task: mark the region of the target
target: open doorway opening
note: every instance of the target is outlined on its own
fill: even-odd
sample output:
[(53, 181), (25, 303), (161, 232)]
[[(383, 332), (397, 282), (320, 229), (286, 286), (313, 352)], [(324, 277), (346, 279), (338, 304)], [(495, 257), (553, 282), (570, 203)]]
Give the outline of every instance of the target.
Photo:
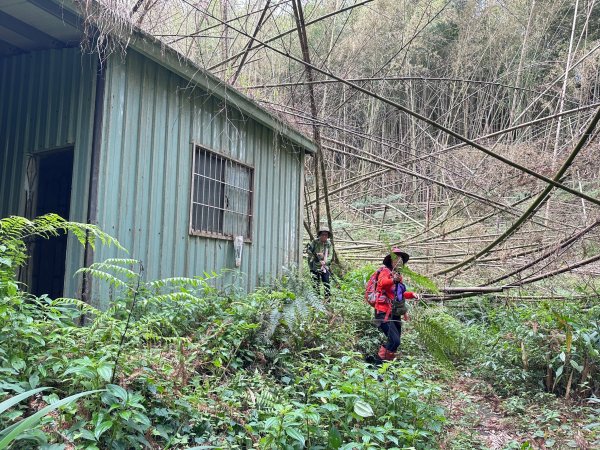
[[(35, 217), (48, 213), (56, 213), (68, 221), (69, 217), (73, 168), (73, 148), (68, 148), (42, 153), (37, 156), (37, 177), (36, 198), (34, 212)], [(67, 234), (59, 236), (48, 239), (37, 238), (34, 244), (31, 261), (31, 279), (30, 290), (32, 294), (37, 295), (47, 294), (52, 298), (63, 297), (67, 242)]]

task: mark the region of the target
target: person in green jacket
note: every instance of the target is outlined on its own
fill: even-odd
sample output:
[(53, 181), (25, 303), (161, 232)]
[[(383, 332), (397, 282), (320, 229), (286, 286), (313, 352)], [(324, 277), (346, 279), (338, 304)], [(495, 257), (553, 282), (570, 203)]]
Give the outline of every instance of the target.
[(315, 290), (320, 296), (320, 284), (323, 282), (325, 294), (325, 300), (328, 301), (330, 297), (330, 264), (333, 258), (333, 248), (330, 240), (331, 232), (327, 227), (321, 227), (318, 231), (317, 238), (308, 244), (307, 250), (309, 267), (313, 280)]

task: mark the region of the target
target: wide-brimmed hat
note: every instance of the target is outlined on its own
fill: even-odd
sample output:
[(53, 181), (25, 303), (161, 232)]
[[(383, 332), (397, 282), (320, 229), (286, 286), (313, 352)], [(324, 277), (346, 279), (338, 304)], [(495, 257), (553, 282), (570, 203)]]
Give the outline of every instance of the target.
[(410, 258), (410, 255), (400, 250), (400, 249), (396, 247), (392, 249), (391, 253), (386, 256), (383, 261), (384, 266), (391, 266), (392, 264), (392, 254), (394, 254), (401, 258), (403, 262), (403, 264), (406, 264)]
[(318, 231), (317, 236), (320, 236), (322, 232), (327, 232), (330, 237), (332, 234), (328, 227), (324, 226), (321, 226)]

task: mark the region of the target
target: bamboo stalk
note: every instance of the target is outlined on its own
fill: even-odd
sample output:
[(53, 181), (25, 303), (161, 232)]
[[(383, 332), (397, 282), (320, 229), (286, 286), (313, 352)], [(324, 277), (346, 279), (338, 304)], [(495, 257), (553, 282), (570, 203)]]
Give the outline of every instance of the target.
[(584, 266), (600, 260), (600, 254), (567, 266), (562, 268), (558, 269), (533, 277), (514, 283), (519, 286), (520, 286), (538, 281), (558, 275)]
[[(375, 0), (365, 0), (363, 1), (349, 6), (325, 15), (321, 16), (306, 23), (306, 26), (312, 25), (335, 15), (345, 12), (373, 1)], [(297, 31), (295, 27), (268, 39), (263, 42), (257, 40), (258, 44), (250, 47), (249, 51), (255, 50), (264, 47), (269, 47), (266, 44), (280, 39)], [(235, 31), (239, 31), (228, 23), (222, 21), (210, 14), (196, 5), (191, 4), (186, 0), (182, 0), (196, 10), (203, 12), (215, 19), (221, 24), (231, 28)], [(211, 71), (219, 67), (228, 63), (233, 60), (238, 58), (244, 52), (240, 52), (215, 64), (207, 69)]]
[[(323, 157), (321, 134), (318, 126), (315, 122), (313, 125), (313, 135), (317, 148), (317, 156), (316, 161), (315, 176), (320, 169), (323, 186), (325, 206), (327, 219), (330, 232), (329, 237), (334, 251), (333, 256), (333, 262), (340, 263), (335, 251), (331, 210), (329, 202), (329, 197), (327, 181)], [(303, 12), (300, 0), (292, 0), (292, 4), (297, 25), (297, 29), (298, 33), (304, 60), (308, 65), (305, 66), (306, 75), (309, 81), (313, 80), (313, 75), (310, 62), (310, 56)], [(312, 119), (317, 120), (318, 115), (315, 97), (313, 87), (309, 86), (309, 94)], [(316, 202), (317, 212), (319, 209), (318, 177), (316, 177)], [(317, 218), (317, 225), (320, 225)]]
[[(354, 78), (349, 78), (348, 81), (353, 82), (389, 81), (418, 81), (429, 82), (433, 81), (446, 82), (459, 82), (471, 84), (485, 85), (489, 85), (502, 87), (536, 93), (539, 92), (532, 89), (528, 89), (506, 84), (481, 80), (473, 80), (460, 78), (438, 77), (406, 76), (392, 76), (388, 77), (376, 77)], [(250, 90), (270, 88), (293, 87), (302, 86), (310, 84), (316, 85), (327, 84), (333, 84), (340, 83), (339, 80), (327, 80), (300, 81), (284, 83), (268, 84), (257, 85), (242, 87), (239, 89), (246, 90)]]
[[(398, 103), (348, 81), (332, 73), (294, 56), (257, 39), (258, 43), (275, 52), (325, 75), (341, 82), (367, 95), (383, 102), (432, 126), (482, 152), (502, 162), (507, 165), (541, 180), (550, 185), (570, 193), (578, 197), (583, 198), (592, 203), (600, 206), (600, 200), (594, 198), (582, 193), (577, 190), (564, 185), (554, 179), (549, 178), (491, 151), (485, 147), (470, 139), (450, 129), (434, 120), (417, 113)], [(249, 37), (251, 36), (242, 30), (224, 22), (207, 11), (202, 9), (197, 6), (192, 4), (187, 0), (182, 0), (188, 5), (200, 11), (203, 11), (214, 19), (220, 22), (240, 34)]]
[(265, 5), (261, 14), (258, 21), (252, 36), (246, 45), (243, 53), (242, 58), (235, 73), (231, 79), (230, 84), (234, 85), (238, 78), (249, 54), (252, 45), (263, 23), (263, 21), (269, 8), (271, 0), (266, 0)]
[[(452, 267), (435, 273), (434, 275), (442, 275), (456, 270), (465, 266), (483, 255), (517, 231), (528, 218), (537, 211), (538, 207), (542, 204), (553, 189), (553, 185), (548, 185), (543, 191), (516, 222), (497, 239), (492, 243), (471, 257)], [(594, 117), (590, 122), (586, 130), (577, 144), (567, 159), (554, 177), (555, 180), (560, 179), (571, 165), (574, 159), (584, 147), (587, 142), (592, 138), (592, 134), (600, 118), (600, 110), (599, 108)]]
[(589, 226), (572, 236), (564, 240), (550, 250), (544, 253), (529, 263), (512, 271), (509, 273), (485, 283), (485, 285), (494, 284), (513, 276), (531, 267), (544, 260), (561, 249), (566, 248), (592, 230), (600, 224), (600, 219)]

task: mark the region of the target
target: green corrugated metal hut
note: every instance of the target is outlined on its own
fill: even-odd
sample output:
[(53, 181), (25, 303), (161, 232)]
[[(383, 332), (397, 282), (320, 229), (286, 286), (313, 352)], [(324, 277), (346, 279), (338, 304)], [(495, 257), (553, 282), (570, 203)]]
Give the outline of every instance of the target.
[[(112, 52), (101, 65), (98, 54), (81, 52), (80, 45), (84, 27), (80, 14), (71, 0), (11, 0), (0, 3), (0, 218), (14, 214), (32, 216), (54, 211), (74, 221), (94, 223), (118, 239), (133, 257), (143, 261), (146, 279), (200, 275), (204, 272), (236, 269), (233, 238), (241, 235), (244, 242), (240, 270), (248, 290), (280, 273), (283, 267), (300, 263), (301, 256), (303, 171), (305, 154), (314, 152), (315, 144), (245, 96), (149, 36), (135, 31), (125, 52)], [(99, 247), (87, 253), (73, 238), (36, 243), (25, 277), (33, 292), (82, 296), (81, 279), (73, 276), (78, 267), (120, 255), (115, 248)]]

